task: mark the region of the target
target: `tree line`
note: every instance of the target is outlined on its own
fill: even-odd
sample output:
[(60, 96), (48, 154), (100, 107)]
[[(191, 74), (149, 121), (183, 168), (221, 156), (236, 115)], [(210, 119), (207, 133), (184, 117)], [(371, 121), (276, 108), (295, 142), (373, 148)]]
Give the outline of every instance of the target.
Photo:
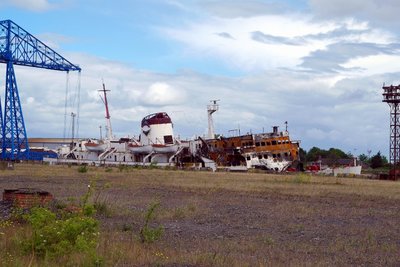
[[(340, 159), (351, 159), (356, 157), (349, 152), (347, 153), (337, 148), (331, 148), (327, 150), (316, 147), (312, 147), (308, 152), (300, 147), (299, 151), (300, 161), (305, 163), (309, 162), (313, 162), (317, 161), (321, 159), (327, 159), (331, 162), (335, 162)], [(371, 157), (367, 155), (363, 154), (358, 156), (358, 160), (363, 163), (368, 165), (372, 168), (377, 168), (382, 167), (388, 164), (388, 160), (385, 156), (381, 155), (380, 151)]]

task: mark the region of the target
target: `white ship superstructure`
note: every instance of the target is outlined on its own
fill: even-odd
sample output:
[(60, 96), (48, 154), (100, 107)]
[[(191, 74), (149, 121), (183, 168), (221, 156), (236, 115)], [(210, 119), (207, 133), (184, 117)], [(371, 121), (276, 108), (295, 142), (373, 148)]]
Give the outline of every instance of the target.
[(129, 147), (132, 154), (140, 156), (144, 156), (143, 162), (171, 163), (175, 156), (181, 152), (184, 146), (180, 141), (175, 138), (173, 130), (173, 124), (171, 119), (166, 112), (161, 112), (157, 113), (151, 114), (142, 119), (141, 125), (141, 131), (139, 140), (130, 144)]
[(108, 164), (111, 165), (115, 164), (142, 165), (156, 164), (161, 166), (166, 165), (174, 165), (177, 155), (182, 152), (183, 148), (189, 143), (182, 143), (174, 137), (173, 124), (171, 119), (166, 112), (160, 112), (146, 116), (141, 123), (141, 132), (138, 139), (132, 138), (111, 139), (107, 138), (103, 140), (91, 139), (81, 140), (75, 143), (72, 150), (64, 146), (59, 149), (59, 157), (58, 161), (84, 163), (98, 165)]

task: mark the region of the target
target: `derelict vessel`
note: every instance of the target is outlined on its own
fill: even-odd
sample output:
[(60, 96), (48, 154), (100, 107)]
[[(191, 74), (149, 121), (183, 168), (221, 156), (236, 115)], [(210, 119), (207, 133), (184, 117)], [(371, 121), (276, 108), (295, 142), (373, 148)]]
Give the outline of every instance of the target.
[(246, 170), (252, 168), (258, 168), (278, 172), (284, 171), (299, 160), (299, 142), (290, 140), (289, 131), (279, 131), (278, 127), (274, 125), (272, 133), (266, 133), (239, 135), (231, 137), (215, 136), (212, 114), (218, 110), (217, 100), (213, 100), (208, 107), (208, 122), (209, 129), (207, 137), (198, 137), (192, 140), (181, 140), (174, 135), (172, 119), (166, 112), (158, 112), (144, 117), (141, 122), (141, 131), (138, 138), (114, 138), (112, 132), (106, 90), (103, 83), (103, 101), (106, 109), (107, 135), (104, 139), (84, 139), (74, 142), (70, 147), (66, 146), (60, 148), (58, 152), (58, 159), (46, 159), (46, 161), (57, 163), (71, 163), (101, 165), (142, 165), (175, 166), (189, 168), (209, 168), (215, 171), (219, 168), (230, 170)]

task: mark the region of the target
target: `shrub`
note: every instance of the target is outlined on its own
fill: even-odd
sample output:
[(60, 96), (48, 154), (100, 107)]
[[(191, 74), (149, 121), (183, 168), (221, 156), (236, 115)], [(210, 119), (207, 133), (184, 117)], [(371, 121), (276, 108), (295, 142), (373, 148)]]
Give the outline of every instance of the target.
[(95, 202), (93, 206), (95, 210), (97, 215), (102, 215), (106, 217), (111, 217), (112, 211), (108, 205), (106, 201), (101, 201), (103, 202), (98, 201), (96, 202)]
[(143, 227), (141, 228), (140, 233), (140, 238), (142, 243), (152, 243), (160, 239), (164, 231), (164, 228), (161, 224), (157, 227), (150, 227), (149, 225), (150, 221), (154, 219), (155, 215), (155, 210), (160, 206), (160, 202), (152, 202), (146, 212), (145, 217), (145, 222)]
[(36, 255), (40, 257), (56, 257), (77, 252), (95, 254), (95, 249), (97, 244), (98, 230), (98, 222), (94, 218), (86, 216), (82, 214), (76, 214), (68, 218), (61, 219), (57, 219), (56, 214), (45, 208), (38, 207), (32, 208), (30, 213), (24, 216), (26, 220), (30, 225), (32, 229), (31, 237), (30, 235), (22, 243), (26, 251), (31, 251)]
[(80, 166), (78, 168), (78, 172), (81, 173), (86, 173), (88, 171), (88, 167), (85, 165)]

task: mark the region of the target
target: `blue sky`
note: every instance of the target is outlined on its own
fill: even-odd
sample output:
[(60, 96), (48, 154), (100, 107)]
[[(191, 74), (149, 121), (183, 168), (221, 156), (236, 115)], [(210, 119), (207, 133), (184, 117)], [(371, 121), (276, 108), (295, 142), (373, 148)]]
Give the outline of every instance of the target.
[[(152, 112), (167, 111), (173, 119), (176, 131), (183, 139), (205, 134), (207, 126), (206, 105), (210, 99), (221, 99), (220, 109), (215, 115), (216, 130), (225, 135), (229, 135), (229, 130), (240, 127), (241, 132), (259, 132), (274, 125), (284, 126), (284, 122), (288, 120), (291, 136), (301, 141), (306, 150), (314, 146), (325, 148), (335, 147), (357, 154), (382, 151), (387, 156), (389, 144), (389, 109), (382, 101), (381, 84), (398, 84), (400, 63), (399, 22), (396, 18), (400, 10), (400, 3), (393, 0), (380, 1), (370, 0), (334, 0), (270, 1), (259, 0), (239, 1), (197, 0), (187, 1), (179, 0), (151, 1), (4, 0), (0, 4), (1, 19), (10, 19), (36, 36), (83, 69), (81, 79), (80, 137), (97, 137), (99, 125), (104, 125), (103, 107), (97, 92), (103, 78), (110, 91), (110, 104), (113, 127), (116, 136), (137, 135), (141, 118)], [(65, 74), (19, 67), (16, 71), (29, 136), (61, 136), (63, 131), (65, 82)], [(78, 83), (77, 74), (70, 73), (70, 103)], [(4, 89), (4, 80), (0, 77), (0, 86)]]

